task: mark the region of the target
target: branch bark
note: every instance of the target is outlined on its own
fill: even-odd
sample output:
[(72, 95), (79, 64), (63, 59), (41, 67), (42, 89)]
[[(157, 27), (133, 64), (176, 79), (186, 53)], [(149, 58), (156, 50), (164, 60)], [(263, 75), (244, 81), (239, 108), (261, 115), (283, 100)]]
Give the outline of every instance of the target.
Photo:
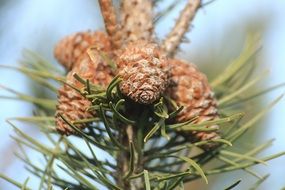
[(188, 2), (183, 10), (180, 15), (180, 16), (175, 25), (162, 44), (162, 49), (165, 51), (167, 55), (172, 56), (173, 56), (181, 42), (189, 27), (189, 26), (193, 19), (201, 3), (201, 0), (188, 0)]
[(121, 5), (122, 27), (123, 35), (124, 33), (123, 39), (124, 43), (132, 42), (134, 41), (141, 40), (145, 40), (149, 41), (152, 39), (153, 31), (153, 15), (152, 11), (153, 5), (152, 0), (123, 0)]
[(113, 49), (120, 47), (121, 43), (121, 36), (122, 36), (120, 28), (122, 28), (121, 27), (116, 18), (117, 17), (116, 14), (115, 9), (113, 5), (112, 0), (99, 0), (99, 3), (102, 15), (104, 20), (106, 31), (109, 36), (111, 39), (111, 41)]

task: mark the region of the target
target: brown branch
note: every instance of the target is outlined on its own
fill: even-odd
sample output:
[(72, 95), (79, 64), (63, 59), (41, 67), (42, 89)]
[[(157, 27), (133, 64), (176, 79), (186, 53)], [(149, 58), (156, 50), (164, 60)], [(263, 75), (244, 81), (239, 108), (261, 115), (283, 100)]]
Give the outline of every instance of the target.
[(113, 5), (112, 0), (99, 0), (99, 3), (102, 15), (104, 20), (106, 31), (109, 36), (111, 39), (112, 46), (113, 48), (117, 48), (120, 47), (121, 43), (121, 37), (120, 26), (118, 22), (117, 22), (115, 9)]
[[(143, 183), (141, 178), (133, 179), (131, 180), (124, 178), (125, 174), (127, 173), (130, 168), (129, 169), (130, 157), (130, 153), (125, 151), (120, 151), (117, 156), (117, 165), (116, 182), (118, 186), (124, 188), (122, 189), (135, 190), (143, 190), (144, 188), (144, 183)], [(138, 140), (136, 140), (134, 134), (135, 132), (133, 126), (129, 125), (128, 126), (124, 126), (120, 132), (119, 139), (122, 144), (127, 147), (127, 145), (128, 147), (130, 142), (134, 142)], [(142, 167), (138, 161), (138, 155), (136, 151), (134, 157), (135, 161), (135, 165), (136, 171), (140, 168)]]
[(167, 36), (165, 40), (164, 40), (162, 44), (162, 48), (169, 56), (173, 56), (173, 55), (177, 49), (183, 38), (188, 29), (190, 24), (194, 17), (197, 11), (200, 6), (201, 2), (201, 0), (188, 0), (188, 2), (183, 10), (180, 15), (180, 16), (175, 25), (171, 31)]
[(144, 40), (151, 41), (153, 33), (153, 14), (152, 10), (153, 6), (152, 0), (123, 0), (121, 5), (121, 9), (122, 29), (124, 35), (123, 38), (125, 43), (126, 43), (139, 40)]
[[(117, 163), (116, 180), (116, 184), (120, 187), (124, 189), (131, 189), (131, 185), (128, 180), (127, 182), (124, 178), (124, 174), (128, 172), (129, 168), (129, 153), (125, 151), (119, 151), (117, 157)], [(128, 133), (125, 129), (125, 125), (123, 129), (123, 126), (119, 133), (119, 139), (120, 143), (127, 147), (129, 144), (129, 140)]]

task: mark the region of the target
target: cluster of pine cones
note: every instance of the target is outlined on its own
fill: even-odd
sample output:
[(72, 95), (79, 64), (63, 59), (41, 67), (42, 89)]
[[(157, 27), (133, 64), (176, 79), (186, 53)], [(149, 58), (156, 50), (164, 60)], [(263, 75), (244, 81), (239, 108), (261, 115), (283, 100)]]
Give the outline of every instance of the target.
[[(117, 74), (123, 80), (119, 85), (120, 92), (131, 101), (141, 104), (153, 104), (163, 95), (167, 96), (174, 100), (178, 106), (183, 106), (184, 108), (176, 117), (174, 122), (185, 122), (196, 117), (195, 123), (199, 123), (212, 120), (218, 118), (217, 103), (205, 75), (199, 71), (195, 65), (178, 59), (173, 58), (166, 53), (164, 48), (153, 42), (153, 40), (146, 39), (147, 33), (137, 38), (130, 30), (128, 34), (130, 40), (125, 40), (120, 47), (115, 45), (114, 40), (108, 33), (108, 27), (106, 27), (107, 33), (101, 32), (82, 32), (71, 35), (61, 40), (56, 46), (54, 53), (56, 58), (65, 68), (68, 72), (67, 77), (66, 84), (61, 87), (58, 92), (58, 100), (56, 118), (56, 126), (58, 131), (63, 134), (69, 135), (74, 133), (73, 129), (67, 125), (59, 115), (63, 115), (68, 120), (72, 122), (78, 120), (87, 119), (95, 116), (97, 114), (86, 109), (92, 104), (78, 92), (69, 86), (71, 85), (81, 89), (84, 86), (73, 77), (74, 72), (83, 78), (87, 79), (92, 83), (106, 87)], [(184, 136), (188, 136), (191, 142), (199, 140), (209, 140), (220, 137), (216, 132), (185, 132)], [(104, 57), (105, 55), (116, 64), (116, 71), (110, 65)], [(85, 125), (81, 124), (76, 127), (83, 129)], [(210, 127), (218, 127), (216, 126), (207, 126)], [(125, 25), (129, 27), (133, 25)]]

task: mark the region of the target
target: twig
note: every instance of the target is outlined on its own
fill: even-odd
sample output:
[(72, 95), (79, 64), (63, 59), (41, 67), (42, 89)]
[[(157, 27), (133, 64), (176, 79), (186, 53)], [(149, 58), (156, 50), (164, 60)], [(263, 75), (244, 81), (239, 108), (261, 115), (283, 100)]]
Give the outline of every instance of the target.
[(177, 49), (183, 38), (188, 29), (190, 24), (194, 17), (197, 11), (200, 6), (201, 1), (199, 0), (188, 0), (188, 2), (184, 9), (181, 13), (180, 16), (175, 25), (171, 31), (167, 36), (165, 40), (164, 40), (162, 44), (162, 48), (168, 55), (173, 56), (173, 55)]
[(122, 30), (124, 35), (123, 37), (124, 43), (131, 42), (139, 40), (146, 40), (150, 41), (152, 37), (153, 31), (152, 12), (153, 4), (151, 0), (123, 0), (122, 3), (121, 7), (122, 25)]
[(115, 9), (112, 3), (112, 0), (99, 0), (99, 3), (101, 10), (102, 15), (104, 20), (105, 26), (107, 33), (110, 37), (113, 48), (116, 48), (120, 46), (121, 42), (120, 26), (117, 21), (116, 18), (116, 14)]

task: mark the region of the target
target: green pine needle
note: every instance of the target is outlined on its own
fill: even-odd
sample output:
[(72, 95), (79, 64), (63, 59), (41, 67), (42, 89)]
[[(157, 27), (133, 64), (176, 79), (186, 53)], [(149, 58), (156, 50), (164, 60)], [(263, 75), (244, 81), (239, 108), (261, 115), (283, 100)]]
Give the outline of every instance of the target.
[[(173, 119), (183, 110), (170, 97), (164, 97), (151, 106), (138, 105), (125, 98), (120, 92), (118, 86), (122, 79), (116, 76), (106, 89), (80, 77), (77, 73), (73, 76), (84, 86), (79, 89), (65, 82), (65, 78), (60, 71), (51, 64), (32, 52), (26, 52), (26, 60), (22, 61), (20, 67), (0, 66), (4, 68), (18, 71), (24, 74), (37, 84), (45, 87), (56, 95), (57, 84), (64, 84), (68, 85), (90, 101), (92, 105), (87, 109), (97, 114), (94, 118), (83, 119), (71, 122), (66, 119), (64, 115), (59, 114), (63, 121), (77, 133), (73, 137), (87, 146), (88, 151), (84, 152), (79, 144), (73, 142), (71, 138), (55, 134), (54, 115), (56, 100), (30, 96), (23, 94), (5, 86), (1, 87), (15, 96), (2, 98), (22, 100), (37, 105), (34, 117), (17, 117), (6, 120), (14, 129), (15, 133), (12, 137), (19, 146), (21, 154), (17, 152), (16, 156), (26, 164), (27, 171), (40, 179), (39, 189), (52, 189), (58, 187), (62, 189), (99, 189), (96, 185), (97, 183), (109, 189), (124, 190), (117, 182), (119, 177), (125, 183), (133, 184), (139, 182), (144, 184), (146, 190), (157, 190), (162, 189), (171, 190), (184, 188), (183, 184), (201, 177), (208, 184), (207, 176), (237, 170), (243, 170), (259, 179), (252, 189), (256, 189), (267, 177), (259, 174), (250, 168), (257, 164), (265, 164), (270, 160), (283, 156), (284, 152), (277, 153), (260, 158), (256, 155), (265, 150), (272, 144), (273, 140), (249, 149), (245, 148), (239, 153), (232, 151), (230, 147), (238, 147), (235, 141), (239, 139), (277, 103), (282, 97), (281, 95), (269, 105), (249, 119), (242, 117), (248, 113), (243, 113), (243, 107), (247, 101), (284, 86), (284, 84), (277, 85), (248, 96), (248, 93), (263, 77), (250, 78), (257, 64), (253, 61), (261, 47), (258, 36), (250, 36), (240, 56), (230, 64), (226, 70), (211, 83), (217, 93), (217, 97), (221, 114), (220, 118), (196, 124), (198, 117), (193, 118), (186, 122), (180, 123), (173, 123)], [(197, 132), (217, 132), (221, 129), (220, 138), (211, 140), (190, 142), (180, 135), (182, 131)], [(28, 133), (23, 132), (13, 124), (14, 121), (30, 123), (39, 128), (44, 138), (48, 140), (47, 145)], [(42, 155), (46, 163), (41, 167), (34, 163), (34, 159), (30, 159), (24, 148), (28, 148)], [(0, 177), (22, 189), (28, 189), (27, 184), (29, 178), (22, 184), (0, 173)], [(125, 156), (125, 173), (117, 173), (119, 167), (118, 156)], [(111, 159), (101, 159), (98, 154), (97, 149), (105, 152)], [(73, 180), (62, 178), (59, 174), (60, 169), (70, 176)], [(219, 144), (210, 150), (204, 150), (203, 146), (212, 144)], [(218, 160), (223, 161), (218, 165), (207, 166), (209, 162)], [(232, 189), (240, 183), (239, 180), (225, 189)], [(82, 130), (75, 126), (82, 123), (88, 127)], [(105, 55), (100, 55), (110, 64), (115, 64)], [(170, 113), (168, 105), (175, 109)], [(190, 167), (186, 170), (182, 168), (186, 165)], [(233, 112), (226, 111), (230, 106)], [(221, 128), (212, 128), (207, 126), (217, 126)], [(235, 107), (238, 103), (239, 107)]]

